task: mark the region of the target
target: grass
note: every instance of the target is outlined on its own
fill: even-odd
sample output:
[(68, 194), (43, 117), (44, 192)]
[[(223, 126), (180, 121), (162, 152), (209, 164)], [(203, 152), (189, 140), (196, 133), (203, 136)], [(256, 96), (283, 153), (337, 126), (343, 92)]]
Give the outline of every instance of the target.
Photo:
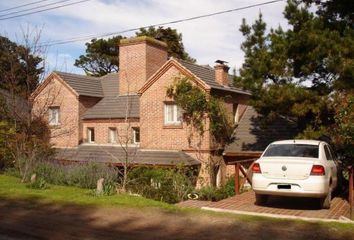
[(140, 197), (128, 195), (129, 194), (118, 194), (110, 196), (95, 196), (91, 194), (92, 190), (85, 189), (74, 187), (51, 185), (50, 184), (48, 189), (42, 189), (44, 190), (28, 188), (25, 184), (21, 183), (19, 178), (0, 174), (0, 198), (23, 200), (34, 200), (40, 203), (51, 203), (68, 204), (89, 205), (111, 207), (144, 208), (155, 208), (172, 213), (182, 214), (185, 213), (195, 215), (205, 215), (217, 217), (225, 217), (234, 219), (238, 221), (246, 222), (250, 221), (265, 222), (273, 222), (277, 225), (277, 222), (309, 225), (314, 224), (318, 226), (318, 224), (324, 227), (333, 228), (339, 230), (346, 230), (353, 231), (353, 224), (337, 223), (333, 222), (329, 223), (315, 223), (299, 220), (288, 220), (264, 217), (262, 216), (255, 216), (237, 215), (229, 213), (221, 213), (206, 211), (198, 209), (183, 209), (173, 205)]
[(34, 199), (48, 203), (67, 203), (85, 205), (112, 206), (141, 208), (144, 207), (153, 207), (165, 209), (170, 209), (177, 208), (172, 205), (165, 203), (152, 200), (141, 197), (128, 195), (129, 194), (118, 194), (110, 196), (95, 196), (91, 194), (92, 190), (85, 189), (74, 187), (51, 185), (50, 184), (48, 189), (32, 189), (27, 187), (26, 184), (21, 183), (19, 178), (0, 174), (0, 198), (27, 199)]

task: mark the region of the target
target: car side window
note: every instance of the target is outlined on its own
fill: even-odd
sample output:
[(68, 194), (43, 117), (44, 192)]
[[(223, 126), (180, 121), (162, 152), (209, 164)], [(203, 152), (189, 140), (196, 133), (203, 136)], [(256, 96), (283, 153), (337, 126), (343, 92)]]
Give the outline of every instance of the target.
[(330, 152), (332, 156), (333, 160), (338, 160), (338, 158), (335, 152), (331, 146), (329, 145), (328, 145)]
[(333, 160), (333, 158), (327, 145), (324, 145), (324, 150), (327, 160)]

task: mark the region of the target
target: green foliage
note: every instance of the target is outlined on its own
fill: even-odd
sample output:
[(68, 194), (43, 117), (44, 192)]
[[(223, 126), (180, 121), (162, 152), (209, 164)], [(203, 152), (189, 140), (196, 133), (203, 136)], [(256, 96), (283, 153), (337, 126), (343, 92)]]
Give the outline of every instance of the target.
[(33, 171), (33, 173), (36, 173), (37, 177), (43, 179), (49, 183), (59, 185), (63, 185), (74, 186), (84, 188), (95, 189), (97, 185), (97, 180), (104, 177), (104, 194), (111, 194), (115, 191), (115, 187), (117, 182), (118, 175), (117, 170), (111, 167), (101, 164), (90, 162), (86, 164), (82, 164), (66, 166), (58, 164), (47, 162), (42, 162), (37, 165)]
[(30, 202), (36, 199), (40, 201), (43, 200), (47, 203), (64, 204), (75, 204), (93, 206), (91, 205), (106, 207), (106, 206), (124, 208), (124, 207), (139, 208), (144, 208), (148, 207), (168, 209), (176, 210), (175, 206), (141, 197), (131, 196), (127, 194), (117, 194), (110, 196), (104, 195), (99, 197), (95, 197), (88, 193), (92, 190), (89, 190), (75, 187), (52, 185), (44, 191), (39, 189), (32, 189), (21, 183), (19, 178), (0, 174), (0, 195), (2, 199), (9, 199), (11, 200), (16, 199)]
[(341, 160), (344, 162), (344, 165), (354, 165), (354, 93), (349, 93), (345, 94), (341, 93), (338, 93), (335, 99), (335, 107), (336, 111), (335, 118), (335, 123), (333, 127), (330, 132), (333, 135), (332, 140), (335, 145), (337, 150), (342, 158)]
[(182, 35), (181, 33), (178, 33), (176, 29), (160, 27), (156, 28), (154, 27), (150, 27), (146, 29), (145, 28), (141, 28), (137, 33), (136, 31), (136, 36), (146, 36), (151, 37), (164, 42), (168, 45), (167, 46), (168, 55), (177, 58), (191, 62), (196, 62), (196, 60), (190, 57), (188, 53), (186, 52), (183, 44)]
[(11, 153), (10, 153), (8, 148), (7, 147), (8, 138), (14, 137), (14, 126), (9, 123), (8, 121), (4, 120), (2, 121), (0, 121), (0, 169), (3, 169), (11, 166), (12, 165), (11, 161), (12, 163)]
[(50, 187), (48, 186), (46, 180), (42, 178), (39, 178), (37, 179), (33, 182), (28, 183), (27, 186), (28, 188), (35, 189), (46, 189)]
[(303, 2), (310, 4), (314, 4), (318, 7), (316, 12), (325, 22), (328, 27), (339, 30), (343, 30), (347, 27), (353, 26), (354, 22), (354, 5), (353, 1), (349, 0), (329, 0), (325, 1), (309, 0), (303, 0)]
[(99, 77), (99, 76), (103, 76), (109, 73), (118, 72), (119, 60), (118, 56), (119, 56), (119, 41), (125, 37), (119, 36), (115, 37), (109, 38), (107, 40), (103, 39), (92, 39), (91, 42), (85, 44), (86, 46), (86, 54), (79, 57), (79, 59), (76, 59), (74, 65), (83, 69), (87, 75)]
[(11, 41), (7, 37), (0, 36), (0, 89), (8, 90), (19, 96), (21, 96), (24, 98), (28, 98), (34, 89), (38, 86), (39, 82), (39, 75), (43, 73), (44, 69), (43, 67), (39, 66), (43, 60), (41, 57), (33, 55), (30, 48), (23, 46)]
[(202, 135), (204, 134), (206, 121), (209, 117), (210, 123), (210, 132), (217, 142), (222, 146), (231, 140), (233, 129), (232, 122), (226, 112), (222, 99), (216, 98), (212, 96), (207, 96), (205, 92), (191, 83), (191, 79), (185, 78), (177, 78), (174, 84), (168, 87), (166, 94), (176, 102), (176, 104), (182, 108), (184, 112), (183, 117), (186, 122), (194, 127)]
[(232, 178), (230, 178), (225, 185), (219, 188), (218, 188), (211, 186), (202, 187), (202, 188), (197, 190), (196, 193), (198, 194), (199, 198), (198, 197), (199, 200), (210, 201), (219, 201), (221, 200), (232, 196), (235, 195), (234, 188), (234, 179)]
[(193, 187), (192, 182), (189, 176), (184, 171), (173, 169), (148, 168), (144, 167), (135, 168), (129, 172), (129, 179), (128, 188), (131, 192), (136, 193), (148, 198), (169, 203), (176, 203), (186, 199), (188, 193), (192, 191)]
[[(250, 27), (244, 19), (239, 31), (246, 37), (241, 47), (245, 54), (245, 62), (240, 70), (240, 74), (235, 80), (235, 85), (250, 90), (253, 94), (251, 103), (259, 113), (263, 115), (265, 119), (271, 120), (275, 117), (280, 116), (291, 119), (297, 123), (300, 138), (327, 139), (338, 149), (343, 149), (336, 139), (340, 138), (343, 133), (331, 131), (339, 124), (337, 108), (338, 104), (333, 96), (340, 92), (352, 95), (354, 86), (354, 30), (352, 26), (352, 11), (348, 10), (352, 5), (347, 5), (345, 0), (324, 2), (307, 0), (301, 1), (289, 0), (284, 12), (284, 16), (288, 21), (290, 28), (286, 31), (281, 28), (272, 29), (267, 33), (265, 24), (262, 19), (262, 14)], [(306, 4), (300, 2), (313, 3), (318, 7), (316, 13)], [(342, 157), (351, 151), (347, 144), (346, 150), (341, 151)]]

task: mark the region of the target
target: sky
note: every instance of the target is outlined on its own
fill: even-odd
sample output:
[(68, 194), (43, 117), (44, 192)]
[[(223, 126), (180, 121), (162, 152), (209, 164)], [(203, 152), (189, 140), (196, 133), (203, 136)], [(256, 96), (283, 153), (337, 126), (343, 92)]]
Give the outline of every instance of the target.
[[(30, 36), (35, 36), (40, 30), (40, 42), (63, 40), (74, 37), (90, 35), (98, 35), (109, 32), (117, 32), (129, 29), (201, 15), (266, 2), (270, 0), (132, 0), (92, 0), (78, 4), (25, 16), (0, 21), (0, 34), (9, 38), (19, 43), (23, 43), (23, 33), (30, 33)], [(175, 28), (183, 37), (183, 41), (186, 51), (201, 64), (215, 65), (215, 60), (220, 59), (229, 62), (230, 67), (237, 70), (242, 66), (244, 55), (240, 47), (244, 39), (238, 29), (244, 17), (248, 23), (253, 23), (261, 11), (268, 28), (276, 28), (280, 25), (283, 29), (288, 27), (287, 23), (283, 16), (283, 12), (286, 1), (271, 4), (201, 19), (168, 25), (168, 27)], [(90, 40), (84, 40), (73, 43), (53, 46), (46, 48), (45, 55), (47, 72), (55, 70), (84, 74), (83, 70), (73, 65), (76, 59), (85, 52), (85, 43)], [(1, 10), (33, 2), (37, 0), (14, 0), (10, 1), (0, 0), (0, 19), (5, 14), (59, 1), (60, 0), (52, 0), (9, 11)], [(122, 34), (127, 37), (136, 35), (134, 31)], [(67, 0), (64, 4), (80, 0)]]

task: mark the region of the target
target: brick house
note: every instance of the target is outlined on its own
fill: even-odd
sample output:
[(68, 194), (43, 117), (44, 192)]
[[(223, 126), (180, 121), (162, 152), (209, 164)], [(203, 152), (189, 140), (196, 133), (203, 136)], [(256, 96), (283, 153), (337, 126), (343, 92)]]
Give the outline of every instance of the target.
[[(137, 165), (169, 166), (180, 164), (199, 168), (202, 176), (205, 163), (210, 158), (221, 158), (220, 154), (216, 154), (216, 148), (211, 139), (210, 135), (206, 134), (202, 137), (196, 135), (192, 140), (188, 137), (191, 130), (181, 118), (181, 111), (172, 100), (166, 96), (166, 88), (175, 82), (176, 77), (187, 77), (208, 94), (224, 97), (226, 109), (233, 117), (237, 123), (247, 108), (247, 102), (251, 94), (231, 86), (231, 77), (228, 73), (229, 68), (223, 64), (218, 64), (214, 67), (198, 65), (174, 58), (168, 58), (166, 43), (147, 37), (138, 37), (121, 40), (119, 56), (119, 73), (111, 74), (101, 77), (92, 77), (81, 75), (58, 72), (51, 73), (32, 95), (34, 103), (33, 114), (43, 114), (47, 117), (52, 130), (52, 142), (58, 150), (55, 158), (64, 161), (97, 161), (120, 165), (125, 146), (133, 153), (131, 163)], [(219, 169), (222, 176), (226, 175), (226, 167)]]

